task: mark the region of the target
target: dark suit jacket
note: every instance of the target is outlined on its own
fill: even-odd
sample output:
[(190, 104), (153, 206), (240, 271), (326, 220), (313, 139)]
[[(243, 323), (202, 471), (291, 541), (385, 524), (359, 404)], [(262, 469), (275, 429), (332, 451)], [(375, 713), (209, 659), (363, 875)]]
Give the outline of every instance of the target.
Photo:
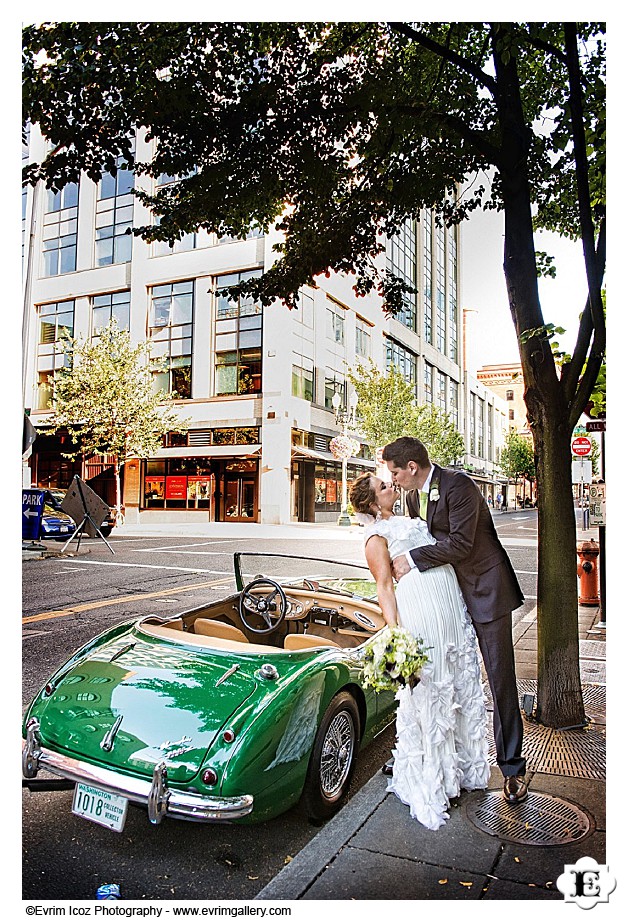
[[(453, 565), (472, 620), (480, 622), (493, 621), (518, 608), (523, 602), (523, 595), (509, 558), (498, 538), (488, 506), (473, 480), (463, 472), (446, 470), (434, 465), (429, 494), (438, 484), (439, 500), (428, 500), (427, 522), (430, 532), (438, 543), (410, 550), (410, 554), (420, 571), (448, 563)], [(407, 506), (410, 517), (419, 517), (417, 490), (407, 493)]]

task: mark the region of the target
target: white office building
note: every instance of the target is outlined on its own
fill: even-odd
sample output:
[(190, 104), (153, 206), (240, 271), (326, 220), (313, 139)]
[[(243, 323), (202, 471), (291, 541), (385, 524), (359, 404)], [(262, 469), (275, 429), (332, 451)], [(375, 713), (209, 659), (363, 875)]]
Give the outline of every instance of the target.
[[(151, 214), (133, 194), (133, 175), (123, 170), (96, 183), (86, 177), (56, 193), (39, 186), (23, 192), (23, 404), (39, 432), (24, 480), (40, 486), (67, 486), (76, 472), (88, 480), (107, 501), (113, 501), (112, 460), (106, 456), (71, 461), (63, 455), (69, 445), (63, 434), (49, 434), (51, 380), (63, 361), (61, 332), (90, 339), (114, 316), (135, 342), (148, 340), (166, 366), (155, 374), (155, 388), (177, 392), (176, 408), (192, 422), (186, 435), (171, 433), (153, 458), (128, 460), (123, 471), (123, 501), (128, 522), (187, 521), (251, 521), (274, 524), (302, 521), (336, 521), (341, 507), (341, 464), (330, 451), (329, 442), (338, 433), (332, 403), (335, 392), (348, 401), (347, 369), (371, 358), (383, 370), (395, 364), (415, 386), (418, 403), (431, 402), (452, 414), (473, 456), (473, 467), (485, 468), (482, 452), (495, 451), (502, 417), (494, 413), (481, 417), (490, 434), (470, 446), (466, 418), (469, 408), (463, 365), (458, 229), (439, 228), (428, 211), (417, 221), (407, 221), (402, 233), (389, 244), (386, 257), (389, 267), (418, 287), (398, 319), (387, 319), (376, 296), (356, 299), (350, 279), (336, 274), (300, 291), (300, 310), (290, 311), (279, 303), (266, 308), (249, 300), (228, 301), (219, 290), (272, 265), (274, 238), (253, 233), (245, 240), (220, 239), (203, 231), (187, 235), (172, 248), (162, 243), (149, 244), (126, 232), (132, 226), (151, 223)], [(348, 479), (376, 466), (371, 452), (365, 444), (348, 463)], [(24, 158), (42, 159), (46, 143), (33, 127)], [(148, 159), (150, 152), (138, 135), (137, 159)]]

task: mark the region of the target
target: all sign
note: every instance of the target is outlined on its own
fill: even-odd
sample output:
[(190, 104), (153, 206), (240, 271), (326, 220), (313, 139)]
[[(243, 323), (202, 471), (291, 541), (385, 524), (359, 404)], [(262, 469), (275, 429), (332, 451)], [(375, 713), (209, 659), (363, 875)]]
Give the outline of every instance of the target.
[(590, 439), (585, 436), (578, 436), (572, 440), (571, 446), (573, 455), (580, 457), (586, 456), (590, 454), (592, 449), (592, 444)]

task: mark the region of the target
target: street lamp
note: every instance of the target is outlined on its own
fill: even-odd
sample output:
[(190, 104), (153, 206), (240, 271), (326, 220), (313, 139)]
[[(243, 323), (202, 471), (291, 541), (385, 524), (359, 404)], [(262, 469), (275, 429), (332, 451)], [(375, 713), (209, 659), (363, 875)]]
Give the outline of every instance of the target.
[(331, 439), (330, 449), (336, 458), (342, 461), (342, 491), (341, 512), (337, 524), (341, 526), (349, 526), (351, 522), (347, 509), (347, 460), (359, 450), (359, 442), (347, 435), (347, 429), (354, 425), (357, 405), (358, 401), (357, 394), (353, 391), (349, 399), (349, 407), (342, 405), (340, 394), (336, 391), (332, 398), (332, 406), (334, 411), (336, 423), (340, 428), (341, 432), (340, 438)]

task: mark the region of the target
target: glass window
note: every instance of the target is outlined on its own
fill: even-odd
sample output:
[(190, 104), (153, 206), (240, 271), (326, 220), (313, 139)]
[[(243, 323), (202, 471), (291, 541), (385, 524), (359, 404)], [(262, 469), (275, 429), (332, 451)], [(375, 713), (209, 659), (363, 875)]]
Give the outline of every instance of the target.
[(216, 281), (217, 294), (216, 299), (215, 378), (215, 392), (216, 396), (262, 392), (262, 306), (250, 297), (243, 295), (234, 300), (228, 299), (226, 289), (248, 279), (262, 275), (259, 269), (219, 277)]
[(130, 291), (126, 290), (109, 294), (92, 296), (92, 338), (97, 337), (102, 329), (115, 319), (118, 329), (128, 331), (130, 327)]
[(314, 324), (314, 299), (312, 295), (302, 289), (299, 293), (298, 303), (297, 308), (294, 313), (296, 319), (306, 327), (312, 328)]
[(416, 385), (417, 356), (412, 352), (394, 340), (386, 338), (385, 343), (385, 364), (387, 371), (394, 367), (400, 372), (408, 383)]
[(445, 288), (445, 229), (441, 226), (437, 226), (436, 231), (436, 339), (435, 346), (441, 353), (445, 354), (446, 317), (445, 300), (446, 295)]
[(345, 378), (336, 371), (327, 367), (325, 374), (325, 383), (324, 404), (326, 409), (333, 410), (333, 397), (337, 392), (341, 398), (341, 406), (345, 404), (346, 388)]
[(103, 174), (99, 183), (96, 211), (95, 244), (96, 266), (115, 264), (130, 261), (132, 252), (132, 239), (131, 231), (133, 220), (133, 173), (122, 166), (124, 158), (118, 157), (118, 168), (115, 177), (108, 173)]
[[(409, 217), (404, 223), (399, 233), (387, 239), (387, 267), (390, 272), (410, 285), (416, 286), (416, 254), (417, 250), (416, 229), (416, 221)], [(396, 315), (396, 319), (412, 330), (416, 330), (416, 293), (410, 294), (406, 293), (403, 297), (404, 306), (402, 311)]]
[(433, 393), (433, 379), (434, 369), (432, 365), (426, 362), (424, 369), (424, 395), (426, 403), (433, 403), (434, 398)]
[(49, 277), (76, 271), (76, 261), (78, 221), (78, 184), (70, 183), (59, 191), (47, 190), (45, 212), (43, 222), (43, 276)]
[(369, 358), (371, 354), (371, 339), (370, 328), (368, 324), (359, 318), (356, 318), (355, 341), (355, 351), (356, 355), (362, 358)]
[(449, 256), (448, 262), (449, 284), (449, 358), (455, 362), (458, 362), (458, 307), (457, 284), (457, 247), (456, 232), (455, 228), (450, 228), (448, 232)]
[[(179, 239), (174, 242), (172, 246), (166, 241), (154, 241), (152, 245), (152, 255), (157, 256), (168, 255), (174, 253), (192, 250), (196, 247), (197, 237), (196, 232), (190, 232), (185, 234)], [(156, 191), (158, 192), (167, 187), (175, 184), (181, 180), (193, 175), (197, 171), (192, 171), (184, 176), (177, 177), (166, 174), (161, 174), (157, 180), (156, 185)], [(159, 223), (162, 217), (157, 214), (154, 218), (155, 223)]]
[(314, 369), (313, 362), (300, 356), (300, 363), (292, 365), (292, 396), (298, 397), (312, 402), (314, 399)]
[(344, 344), (345, 338), (345, 322), (344, 315), (340, 313), (332, 308), (327, 308), (327, 337), (338, 344)]
[(426, 342), (431, 344), (433, 339), (432, 294), (432, 270), (433, 248), (432, 215), (432, 211), (425, 211), (423, 219), (423, 299), (424, 321), (424, 337)]
[(70, 359), (64, 349), (64, 342), (73, 335), (74, 313), (75, 302), (72, 300), (43, 305), (39, 309), (39, 328), (37, 362), (37, 385), (36, 408), (42, 410), (50, 409), (53, 396), (53, 388), (54, 376), (60, 369), (69, 365)]
[(191, 399), (192, 351), (192, 338), (194, 303), (194, 282), (190, 281), (154, 286), (151, 291), (151, 301), (149, 321), (149, 336), (152, 344), (151, 361), (153, 372), (153, 385), (156, 393), (166, 393), (175, 392), (179, 399)]

